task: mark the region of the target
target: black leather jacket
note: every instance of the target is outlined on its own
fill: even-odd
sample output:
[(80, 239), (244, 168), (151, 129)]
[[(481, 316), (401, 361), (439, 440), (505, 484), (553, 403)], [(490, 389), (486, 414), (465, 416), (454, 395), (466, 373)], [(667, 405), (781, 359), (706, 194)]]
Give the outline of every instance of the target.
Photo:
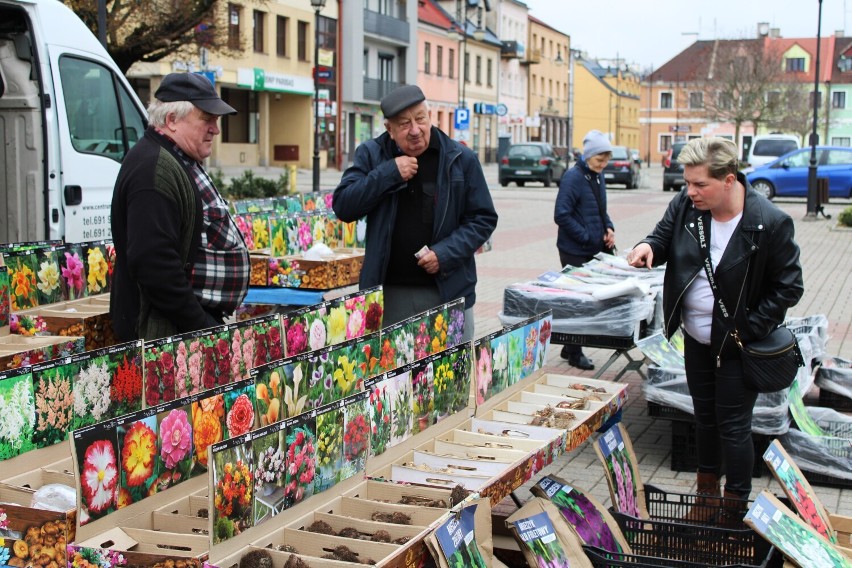
[[(735, 326), (745, 343), (762, 338), (784, 321), (787, 310), (798, 302), (804, 292), (801, 266), (799, 260), (799, 248), (794, 239), (794, 226), (792, 218), (748, 186), (741, 173), (737, 179), (747, 188), (743, 215), (714, 274), (725, 305), (730, 313), (735, 311)], [(684, 293), (703, 267), (703, 259), (699, 246), (696, 218), (702, 212), (694, 209), (684, 189), (673, 200), (652, 233), (642, 240), (652, 246), (654, 266), (667, 263), (664, 281), (663, 304), (666, 336), (670, 337), (681, 324), (681, 312)], [(723, 317), (717, 302), (714, 308), (710, 348), (723, 358), (738, 356), (737, 348), (730, 336), (731, 322)], [(704, 227), (709, 231), (711, 214), (704, 212)]]

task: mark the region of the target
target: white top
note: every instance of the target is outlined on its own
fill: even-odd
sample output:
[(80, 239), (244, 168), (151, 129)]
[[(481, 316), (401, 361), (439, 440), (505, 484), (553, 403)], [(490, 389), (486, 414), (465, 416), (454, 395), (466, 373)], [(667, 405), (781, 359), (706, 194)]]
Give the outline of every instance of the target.
[[(701, 343), (709, 346), (711, 338), (712, 316), (715, 299), (705, 271), (702, 266), (693, 282), (686, 291), (682, 311), (682, 319), (684, 330), (692, 337)], [(742, 212), (727, 222), (719, 222), (712, 218), (710, 229), (710, 257), (714, 272), (718, 265), (729, 242), (742, 216)]]

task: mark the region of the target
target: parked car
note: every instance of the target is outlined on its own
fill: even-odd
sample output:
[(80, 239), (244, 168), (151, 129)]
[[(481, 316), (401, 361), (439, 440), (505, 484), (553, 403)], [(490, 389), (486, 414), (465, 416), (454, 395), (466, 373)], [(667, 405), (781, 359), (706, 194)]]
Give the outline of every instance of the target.
[(602, 172), (608, 185), (613, 183), (625, 185), (629, 189), (634, 189), (638, 187), (639, 171), (639, 167), (631, 155), (627, 147), (623, 146), (613, 146), (612, 151), (612, 157)]
[(779, 157), (800, 148), (800, 137), (793, 135), (775, 134), (756, 136), (753, 140), (749, 152), (747, 162), (753, 168), (766, 164), (775, 160)]
[[(753, 188), (771, 199), (776, 196), (784, 196), (807, 197), (808, 178), (811, 148), (807, 147), (788, 153), (769, 163), (754, 169), (746, 176)], [(829, 197), (837, 197), (848, 198), (852, 197), (852, 147), (816, 146), (817, 176), (829, 179)]]
[(676, 189), (679, 190), (685, 183), (683, 176), (683, 166), (678, 163), (677, 159), (681, 151), (686, 144), (685, 142), (679, 142), (673, 144), (667, 153), (663, 160), (663, 192)]
[(550, 187), (554, 181), (558, 183), (567, 167), (566, 161), (556, 153), (551, 145), (547, 143), (530, 142), (510, 145), (505, 157), (501, 160), (498, 177), (501, 186), (506, 187), (512, 180), (520, 187), (531, 181), (542, 182), (545, 187)]

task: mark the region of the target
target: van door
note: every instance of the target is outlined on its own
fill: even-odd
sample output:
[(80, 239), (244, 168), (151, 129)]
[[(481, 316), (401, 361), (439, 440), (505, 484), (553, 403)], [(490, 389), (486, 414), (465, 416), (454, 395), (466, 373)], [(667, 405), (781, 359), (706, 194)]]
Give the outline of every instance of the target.
[(50, 45), (48, 49), (56, 95), (57, 122), (60, 154), (58, 195), (51, 196), (49, 207), (51, 239), (64, 235), (66, 242), (78, 242), (98, 239), (111, 238), (110, 211), (113, 188), (123, 158), (145, 130), (145, 116), (135, 102), (126, 83), (114, 67), (86, 52)]

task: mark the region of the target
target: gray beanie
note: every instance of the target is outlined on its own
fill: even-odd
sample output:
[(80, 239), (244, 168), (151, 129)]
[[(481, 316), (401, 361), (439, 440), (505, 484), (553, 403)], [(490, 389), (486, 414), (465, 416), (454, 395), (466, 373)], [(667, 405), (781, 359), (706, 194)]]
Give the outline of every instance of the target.
[(599, 154), (612, 151), (612, 146), (606, 135), (597, 130), (593, 130), (587, 133), (583, 141), (583, 159), (586, 160), (591, 157)]

